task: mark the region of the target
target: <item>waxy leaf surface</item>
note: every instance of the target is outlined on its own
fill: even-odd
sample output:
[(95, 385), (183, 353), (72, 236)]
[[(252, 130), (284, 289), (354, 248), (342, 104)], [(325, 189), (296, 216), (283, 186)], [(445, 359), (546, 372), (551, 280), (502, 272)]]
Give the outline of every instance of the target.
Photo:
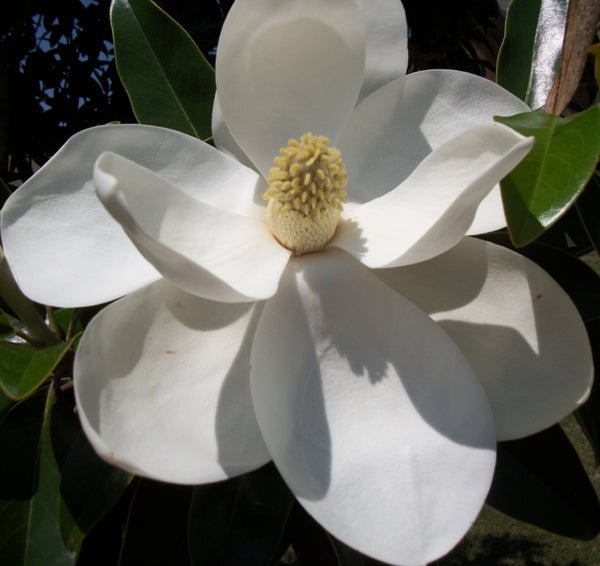
[(508, 117), (495, 117), (497, 121), (511, 127), (524, 135), (535, 136), (535, 143), (531, 151), (511, 173), (502, 180), (501, 184), (503, 201), (510, 235), (514, 245), (523, 246), (533, 241), (564, 214), (583, 190), (595, 168), (600, 150), (600, 105), (595, 105), (587, 110), (567, 118), (563, 118), (539, 112), (523, 113)]
[(28, 344), (19, 344), (7, 342), (0, 342), (0, 386), (7, 395), (14, 399), (22, 399), (32, 394), (49, 376), (56, 366), (65, 355), (72, 344), (72, 340), (43, 348), (37, 348)]
[(129, 96), (135, 115), (140, 123), (166, 127), (204, 139), (211, 137), (212, 102), (215, 90), (214, 71), (191, 38), (175, 21), (150, 0), (115, 0), (111, 7), (111, 21), (113, 32), (117, 70)]
[(512, 0), (507, 13), (505, 35), (498, 57), (496, 82), (526, 102), (531, 108), (536, 109), (543, 107), (559, 72), (561, 55), (566, 22), (567, 0)]
[(26, 566), (72, 566), (76, 559), (76, 552), (67, 548), (62, 539), (58, 519), (60, 474), (51, 439), (51, 416), (56, 397), (51, 387), (40, 390), (30, 398), (14, 406), (0, 422), (0, 448), (3, 459), (0, 475), (0, 554), (3, 564)]

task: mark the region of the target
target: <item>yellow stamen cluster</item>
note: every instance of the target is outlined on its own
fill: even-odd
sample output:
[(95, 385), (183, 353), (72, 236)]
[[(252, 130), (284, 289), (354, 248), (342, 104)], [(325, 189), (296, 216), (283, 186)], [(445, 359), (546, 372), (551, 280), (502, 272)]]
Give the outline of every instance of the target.
[(340, 151), (329, 146), (328, 137), (304, 133), (299, 140), (291, 138), (288, 142), (288, 146), (280, 149), (279, 155), (274, 158), (274, 166), (270, 171), (267, 179), (269, 186), (262, 197), (269, 202), (267, 208), (267, 222), (273, 234), (280, 243), (298, 255), (323, 249), (334, 235), (346, 195), (347, 178)]

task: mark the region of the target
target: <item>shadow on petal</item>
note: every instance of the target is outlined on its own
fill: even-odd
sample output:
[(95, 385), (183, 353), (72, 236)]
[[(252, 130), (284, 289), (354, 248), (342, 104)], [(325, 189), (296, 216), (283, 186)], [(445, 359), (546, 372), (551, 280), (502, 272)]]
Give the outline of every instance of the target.
[(250, 354), (255, 331), (262, 312), (263, 303), (257, 305), (247, 329), (240, 348), (223, 382), (220, 390), (215, 419), (215, 431), (218, 449), (218, 463), (230, 478), (251, 470), (262, 465), (270, 459), (267, 449), (262, 439), (254, 413), (250, 390)]
[[(318, 295), (322, 313), (319, 342), (326, 345), (316, 352), (320, 363), (326, 362), (328, 349), (347, 362), (350, 368), (347, 379), (368, 379), (372, 386), (364, 391), (388, 388), (387, 380), (399, 380), (400, 384), (392, 386), (394, 390), (400, 388), (407, 394), (413, 409), (419, 413), (422, 419), (444, 436), (461, 445), (483, 448), (490, 448), (487, 434), (481, 435), (471, 424), (481, 417), (483, 423), (488, 421), (489, 405), (472, 369), (463, 355), (442, 329), (421, 310), (377, 280), (371, 272), (341, 251), (331, 251), (321, 265), (328, 269), (306, 269), (298, 262), (299, 269), (308, 286)], [(324, 281), (331, 276), (333, 271), (337, 280), (335, 286)]]
[[(492, 406), (499, 440), (511, 440), (539, 432), (564, 418), (585, 401), (591, 382), (591, 363), (587, 363), (587, 339), (573, 341), (566, 339), (560, 344), (549, 335), (547, 328), (536, 331), (535, 337), (527, 339), (517, 328), (490, 324), (479, 324), (453, 320), (439, 320), (440, 324), (456, 343), (472, 365), (485, 390)], [(572, 364), (574, 354), (579, 354), (580, 364)], [(533, 314), (531, 323), (536, 325), (540, 322)], [(584, 370), (587, 364), (590, 371)]]
[(411, 266), (375, 271), (376, 275), (398, 293), (406, 297), (439, 322), (469, 360), (486, 390), (494, 409), (499, 438), (508, 440), (534, 433), (555, 423), (576, 408), (586, 397), (592, 378), (592, 364), (588, 338), (577, 310), (563, 290), (538, 266), (515, 252), (472, 238), (466, 238), (456, 247), (432, 260)]
[(311, 332), (311, 313), (305, 311), (298, 290), (293, 267), (289, 265), (284, 275), (279, 293), (267, 302), (257, 329), (252, 349), (251, 390), (257, 419), (274, 461), (296, 496), (309, 500), (319, 500), (328, 492), (331, 475), (331, 438), (324, 404), (321, 369), (315, 350), (315, 345)]
[[(463, 241), (457, 246), (431, 260), (395, 268), (372, 270), (377, 277), (428, 314), (448, 312), (468, 304), (478, 297), (487, 279), (488, 274), (487, 253), (483, 246), (470, 246), (471, 239)], [(455, 277), (445, 277), (446, 273), (460, 274)], [(468, 256), (463, 250), (468, 244)], [(443, 293), (439, 290), (443, 285)]]
[[(110, 305), (91, 322), (78, 348), (75, 367), (75, 385), (82, 424), (94, 446), (103, 457), (137, 474), (175, 483), (199, 483), (222, 480), (232, 474), (254, 469), (268, 461), (269, 456), (258, 429), (247, 390), (249, 367), (247, 354), (257, 314), (254, 305), (218, 303), (192, 296), (164, 280)], [(223, 393), (224, 381), (239, 383), (236, 397), (230, 388)], [(225, 413), (223, 406), (224, 395), (228, 402)]]
[(405, 180), (432, 149), (426, 137), (419, 127), (433, 104), (436, 93), (425, 88), (417, 93), (405, 92), (403, 79), (399, 79), (387, 84), (370, 95), (357, 107), (346, 126), (338, 145), (345, 163), (349, 180), (348, 189), (349, 198), (352, 202), (364, 203), (381, 196), (395, 188)]

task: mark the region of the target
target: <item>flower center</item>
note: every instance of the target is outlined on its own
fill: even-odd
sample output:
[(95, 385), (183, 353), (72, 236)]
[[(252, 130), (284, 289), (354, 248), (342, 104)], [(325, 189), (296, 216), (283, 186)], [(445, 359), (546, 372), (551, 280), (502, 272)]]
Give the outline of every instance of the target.
[(299, 140), (291, 138), (288, 142), (288, 146), (280, 149), (279, 154), (273, 161), (275, 166), (270, 170), (267, 180), (269, 185), (262, 198), (268, 200), (267, 213), (267, 222), (275, 238), (296, 255), (322, 250), (334, 235), (346, 195), (347, 178), (340, 151), (328, 145), (329, 141), (327, 137), (304, 133)]

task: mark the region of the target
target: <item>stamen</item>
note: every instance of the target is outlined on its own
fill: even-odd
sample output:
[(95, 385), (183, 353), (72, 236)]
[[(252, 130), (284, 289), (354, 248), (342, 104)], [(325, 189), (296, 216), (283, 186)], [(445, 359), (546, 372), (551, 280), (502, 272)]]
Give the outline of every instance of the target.
[(275, 166), (270, 171), (267, 179), (269, 186), (262, 197), (269, 201), (267, 208), (267, 222), (274, 236), (283, 245), (298, 255), (323, 249), (334, 235), (346, 195), (347, 178), (340, 151), (329, 146), (328, 137), (304, 133), (299, 140), (292, 138), (273, 160)]

